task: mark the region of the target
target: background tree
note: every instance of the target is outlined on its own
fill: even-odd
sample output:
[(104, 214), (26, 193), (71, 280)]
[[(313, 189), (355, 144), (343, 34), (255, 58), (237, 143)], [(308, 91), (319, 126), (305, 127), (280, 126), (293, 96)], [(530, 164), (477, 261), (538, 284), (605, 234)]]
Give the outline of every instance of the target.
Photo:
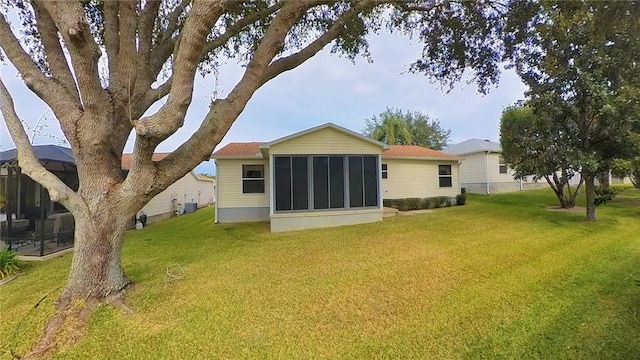
[(629, 146), (633, 120), (637, 116), (638, 90), (640, 83), (640, 6), (637, 1), (606, 2), (602, 1), (541, 1), (541, 15), (514, 38), (527, 37), (526, 43), (531, 46), (515, 47), (516, 67), (522, 80), (529, 88), (528, 103), (539, 118), (551, 121), (565, 136), (577, 157), (575, 166), (579, 167), (585, 181), (587, 203), (586, 220), (597, 220), (595, 179), (598, 174), (609, 171), (613, 159), (631, 157)]
[[(424, 44), (421, 56), (411, 66), (412, 71), (425, 74), (448, 87), (469, 73), (483, 91), (498, 79), (500, 62), (505, 56), (503, 44), (527, 18), (531, 9), (528, 2), (503, 0), (477, 1), (398, 1), (394, 0), (294, 1), (258, 0), (246, 1), (206, 0), (92, 1), (5, 0), (0, 5), (0, 46), (3, 56), (19, 71), (26, 86), (50, 107), (70, 145), (77, 165), (79, 189), (74, 192), (36, 160), (10, 93), (0, 78), (0, 108), (18, 150), (18, 159), (23, 172), (45, 187), (53, 201), (62, 203), (76, 218), (74, 254), (67, 284), (58, 301), (58, 314), (50, 324), (63, 324), (65, 311), (79, 299), (90, 309), (97, 302), (120, 296), (129, 283), (120, 262), (125, 231), (136, 213), (152, 198), (209, 157), (257, 89), (278, 75), (296, 68), (328, 45), (336, 52), (352, 59), (359, 55), (368, 56), (367, 36), (384, 28), (401, 32)], [(152, 161), (152, 154), (158, 145), (181, 128), (192, 99), (196, 72), (209, 73), (217, 70), (217, 65), (227, 59), (242, 62), (245, 72), (226, 97), (213, 101), (198, 130), (172, 153), (160, 161)], [(130, 171), (124, 176), (120, 168), (123, 149), (132, 131), (135, 139)], [(50, 326), (47, 334), (55, 334), (56, 326)], [(146, 112), (161, 100), (155, 111)]]
[(418, 110), (412, 111), (408, 110), (405, 112), (397, 108), (392, 109), (386, 108), (383, 112), (365, 120), (365, 127), (363, 131), (364, 135), (389, 144), (412, 145), (417, 145), (426, 147), (437, 150), (441, 150), (448, 145), (451, 130), (442, 128), (438, 120), (430, 120), (429, 116)]
[(571, 187), (570, 180), (575, 176), (580, 176), (579, 169), (574, 165), (577, 161), (576, 153), (572, 147), (571, 139), (549, 119), (542, 119), (536, 116), (531, 108), (526, 106), (511, 106), (503, 111), (500, 121), (500, 143), (505, 161), (513, 168), (515, 179), (525, 179), (531, 175), (534, 180), (545, 179), (556, 195), (562, 208), (571, 208), (575, 206), (583, 181), (581, 177), (578, 186)]
[(612, 175), (620, 178), (629, 177), (630, 180), (635, 188), (640, 189), (640, 156), (637, 156), (627, 160), (623, 160), (619, 159), (615, 161), (612, 167)]

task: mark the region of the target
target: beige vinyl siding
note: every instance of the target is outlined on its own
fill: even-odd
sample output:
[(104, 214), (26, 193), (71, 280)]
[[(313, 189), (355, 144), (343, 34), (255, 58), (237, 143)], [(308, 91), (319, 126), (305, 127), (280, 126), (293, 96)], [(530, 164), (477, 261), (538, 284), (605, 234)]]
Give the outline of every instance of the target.
[(271, 146), (269, 150), (269, 155), (285, 154), (289, 155), (294, 154), (299, 154), (303, 155), (312, 154), (381, 154), (381, 147), (330, 128), (325, 128), (320, 130), (291, 139)]
[(214, 188), (215, 180), (211, 179), (212, 180), (204, 179), (197, 179), (196, 184), (198, 197), (197, 195), (196, 202), (198, 203), (198, 207), (206, 206), (215, 202)]
[[(269, 175), (269, 167), (267, 159), (247, 159), (243, 160), (231, 159), (217, 159), (217, 171), (216, 178), (218, 189), (217, 207), (222, 208), (264, 207), (269, 207), (269, 192), (270, 188)], [(242, 193), (242, 165), (264, 165), (265, 189), (265, 193), (254, 193), (246, 194)]]
[[(382, 199), (392, 199), (418, 197), (420, 198), (440, 196), (454, 196), (460, 193), (458, 162), (454, 161), (419, 160), (413, 159), (385, 159), (383, 156), (382, 163), (387, 165), (388, 176), (387, 179), (382, 179)], [(452, 187), (448, 188), (441, 188), (439, 184), (438, 165), (451, 165), (452, 171)]]
[[(166, 214), (170, 215), (173, 211), (178, 210), (183, 208), (185, 202), (197, 202), (200, 207), (209, 203), (209, 199), (213, 197), (213, 186), (212, 181), (198, 180), (193, 173), (188, 173), (182, 178), (175, 182), (162, 192), (154, 197), (150, 202), (143, 207), (142, 211), (149, 217)], [(200, 201), (198, 203), (198, 191), (200, 191)], [(175, 204), (172, 204), (172, 199), (176, 199)]]
[[(478, 152), (480, 153), (475, 153), (463, 155), (459, 156), (463, 158), (462, 162), (460, 165), (460, 179), (461, 183), (486, 183), (486, 171), (485, 173), (486, 165), (485, 152)], [(496, 162), (496, 173), (498, 170)]]
[(488, 167), (489, 181), (492, 183), (503, 183), (520, 182), (513, 179), (513, 170), (508, 167), (506, 174), (499, 172), (499, 157), (502, 155), (498, 153), (489, 153), (488, 156)]

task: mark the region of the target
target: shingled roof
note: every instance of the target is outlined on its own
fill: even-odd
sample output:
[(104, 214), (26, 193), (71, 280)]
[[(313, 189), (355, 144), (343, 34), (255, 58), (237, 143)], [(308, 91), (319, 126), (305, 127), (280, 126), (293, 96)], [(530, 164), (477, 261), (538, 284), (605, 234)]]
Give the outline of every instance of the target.
[(454, 160), (458, 159), (456, 155), (447, 154), (443, 152), (416, 145), (391, 145), (390, 148), (382, 153), (383, 158), (392, 157), (403, 157), (426, 158), (444, 158)]
[(261, 142), (233, 142), (235, 143), (230, 143), (213, 153), (213, 158), (222, 157), (232, 156), (243, 157), (241, 156), (250, 157), (261, 157), (260, 146), (265, 143)]
[[(122, 157), (121, 166), (123, 170), (129, 170), (131, 166), (132, 156), (132, 154), (123, 154)], [(154, 153), (152, 156), (152, 160), (155, 161), (159, 161), (161, 160), (170, 154), (171, 153)]]

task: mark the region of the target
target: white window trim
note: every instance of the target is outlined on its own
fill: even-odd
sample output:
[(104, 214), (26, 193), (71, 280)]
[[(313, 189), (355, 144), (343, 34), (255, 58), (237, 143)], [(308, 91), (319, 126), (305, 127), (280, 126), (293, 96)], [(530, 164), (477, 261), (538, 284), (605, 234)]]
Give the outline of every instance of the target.
[[(242, 173), (241, 182), (241, 190), (243, 195), (248, 194), (264, 194), (266, 190), (265, 173), (265, 165), (263, 164), (242, 164), (241, 169)], [(244, 175), (244, 166), (262, 166), (262, 177), (260, 178), (245, 178)], [(261, 180), (263, 183), (263, 191), (261, 192), (245, 192), (244, 189), (244, 181), (247, 181), (245, 180), (256, 181)]]
[[(439, 188), (452, 188), (453, 186), (453, 166), (450, 164), (438, 164), (438, 180)], [(450, 170), (450, 174), (448, 175), (441, 175), (440, 172), (440, 166), (449, 166)], [(442, 186), (440, 180), (443, 178), (450, 178), (451, 182), (450, 180), (451, 185), (449, 186)]]

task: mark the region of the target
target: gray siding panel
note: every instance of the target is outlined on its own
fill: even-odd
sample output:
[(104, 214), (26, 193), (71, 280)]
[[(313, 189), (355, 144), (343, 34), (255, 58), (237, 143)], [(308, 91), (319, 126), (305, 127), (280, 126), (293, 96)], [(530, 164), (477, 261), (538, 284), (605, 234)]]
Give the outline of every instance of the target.
[(265, 221), (269, 221), (269, 207), (245, 207), (241, 208), (218, 208), (218, 217), (217, 222), (223, 223), (242, 222)]

